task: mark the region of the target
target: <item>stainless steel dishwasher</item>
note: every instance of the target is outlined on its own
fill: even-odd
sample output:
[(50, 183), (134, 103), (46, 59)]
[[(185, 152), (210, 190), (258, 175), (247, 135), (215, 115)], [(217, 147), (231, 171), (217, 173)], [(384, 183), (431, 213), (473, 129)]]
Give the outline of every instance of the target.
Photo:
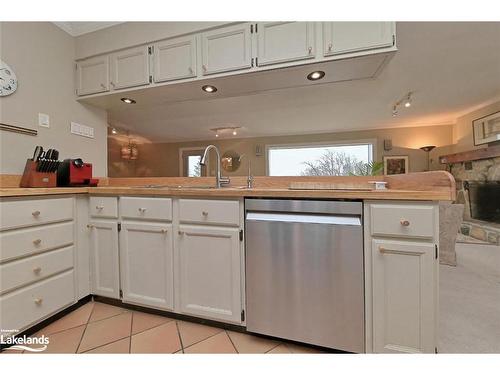
[(246, 282), (247, 330), (253, 332), (351, 352), (364, 352), (364, 300), (362, 203), (353, 201), (324, 201), (269, 199), (245, 199), (246, 221)]

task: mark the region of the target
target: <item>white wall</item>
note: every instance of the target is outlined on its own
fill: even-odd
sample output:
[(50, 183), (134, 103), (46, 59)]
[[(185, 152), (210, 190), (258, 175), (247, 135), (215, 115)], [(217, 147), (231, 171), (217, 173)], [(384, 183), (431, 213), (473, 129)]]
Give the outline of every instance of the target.
[[(35, 145), (42, 145), (44, 149), (55, 148), (60, 151), (60, 158), (82, 157), (85, 161), (93, 163), (95, 176), (107, 176), (107, 113), (103, 110), (79, 104), (75, 99), (74, 75), (75, 39), (50, 22), (1, 22), (0, 27), (0, 56), (15, 72), (19, 81), (18, 90), (12, 95), (0, 98), (0, 122), (36, 129), (39, 133), (36, 137), (0, 131), (0, 174), (22, 174), (26, 160), (32, 156)], [(90, 139), (70, 134), (70, 121), (73, 121), (95, 127), (95, 139)], [(50, 129), (38, 127), (38, 112), (47, 113), (50, 117)]]

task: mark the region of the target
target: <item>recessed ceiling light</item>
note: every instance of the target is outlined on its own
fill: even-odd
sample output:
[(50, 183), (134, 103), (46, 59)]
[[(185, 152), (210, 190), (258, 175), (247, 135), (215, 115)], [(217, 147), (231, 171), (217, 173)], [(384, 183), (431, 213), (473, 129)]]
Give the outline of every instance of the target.
[(209, 85), (204, 85), (202, 88), (202, 90), (208, 93), (213, 93), (217, 91), (217, 88), (215, 86)]
[(127, 104), (135, 104), (136, 102), (135, 100), (128, 98), (121, 98), (121, 102), (122, 101)]
[(219, 134), (217, 133), (216, 132), (215, 137), (219, 137)]
[(307, 75), (307, 79), (313, 81), (321, 79), (325, 76), (325, 72), (323, 71), (314, 71)]

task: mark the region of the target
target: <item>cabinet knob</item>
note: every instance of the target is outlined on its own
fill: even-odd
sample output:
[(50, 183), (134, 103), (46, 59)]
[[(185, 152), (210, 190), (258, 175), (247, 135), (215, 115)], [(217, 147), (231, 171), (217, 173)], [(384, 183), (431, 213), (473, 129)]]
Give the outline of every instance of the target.
[(207, 211), (203, 211), (202, 214), (204, 216), (208, 216), (208, 212)]
[(41, 241), (41, 239), (35, 239), (34, 241), (33, 239), (33, 244), (36, 245), (40, 245)]
[(87, 224), (87, 228), (90, 229), (94, 228), (94, 225), (92, 224)]
[(166, 229), (161, 229), (162, 234), (163, 233), (167, 233), (168, 230)]
[(194, 71), (192, 67), (189, 67), (188, 69), (190, 74), (194, 74)]
[(202, 65), (202, 69), (205, 73), (207, 70), (207, 69), (206, 65)]
[(309, 45), (308, 50), (309, 55), (312, 54), (312, 47), (310, 46)]
[(101, 88), (106, 89), (106, 86), (102, 83), (100, 84)]
[(333, 47), (332, 43), (329, 43), (328, 47), (328, 51), (331, 52), (333, 48)]
[(43, 299), (41, 298), (36, 298), (34, 301), (35, 304), (37, 305), (41, 305), (43, 301)]
[(33, 269), (33, 273), (38, 274), (41, 272), (41, 268), (42, 267), (38, 266)]
[(32, 216), (37, 217), (40, 215), (40, 211), (37, 210), (37, 211), (32, 212)]
[(104, 206), (96, 206), (96, 209), (100, 211), (104, 209)]
[(409, 221), (405, 219), (401, 219), (400, 222), (401, 225), (406, 227), (410, 225), (410, 222)]
[(112, 81), (110, 81), (110, 84), (114, 87), (115, 87), (115, 83)]
[(184, 235), (184, 231), (178, 231), (179, 236), (180, 235)]
[(146, 209), (147, 208), (140, 208), (142, 207), (138, 208), (138, 211), (141, 213), (145, 213)]

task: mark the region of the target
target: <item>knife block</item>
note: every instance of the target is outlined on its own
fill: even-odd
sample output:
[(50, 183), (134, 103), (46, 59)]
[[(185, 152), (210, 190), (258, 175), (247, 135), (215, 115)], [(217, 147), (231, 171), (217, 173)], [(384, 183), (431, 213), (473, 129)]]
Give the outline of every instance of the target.
[(24, 171), (21, 180), (20, 187), (29, 188), (38, 188), (42, 187), (46, 188), (55, 187), (57, 183), (56, 172), (49, 173), (45, 172), (40, 172), (36, 171), (38, 163), (30, 159), (28, 159), (26, 163)]

